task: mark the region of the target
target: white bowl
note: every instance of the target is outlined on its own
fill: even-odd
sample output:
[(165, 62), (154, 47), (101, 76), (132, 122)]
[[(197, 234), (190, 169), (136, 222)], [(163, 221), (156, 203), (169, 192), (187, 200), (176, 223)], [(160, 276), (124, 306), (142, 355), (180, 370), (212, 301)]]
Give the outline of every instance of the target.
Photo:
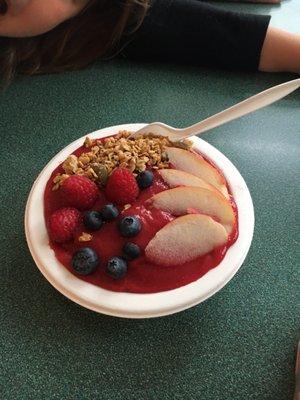
[[(118, 317), (133, 318), (146, 318), (162, 316), (178, 312), (199, 304), (220, 290), (235, 274), (241, 266), (249, 250), (253, 236), (254, 224), (254, 213), (252, 200), (246, 184), (239, 172), (234, 166), (222, 153), (206, 142), (196, 137), (191, 138), (195, 148), (218, 166), (226, 178), (236, 202), (239, 216), (239, 236), (237, 240), (229, 249), (226, 255), (220, 264), (195, 282), (173, 290), (150, 294), (141, 294), (112, 292), (81, 280), (67, 270), (56, 258), (54, 252), (48, 244), (48, 237), (44, 217), (43, 197), (46, 184), (55, 168), (65, 160), (67, 156), (83, 144), (84, 136), (65, 148), (52, 159), (46, 166), (35, 181), (28, 199), (25, 214), (25, 230), (29, 249), (36, 264), (46, 279), (60, 292), (68, 298), (81, 305), (97, 312)], [(122, 130), (136, 131), (144, 126), (144, 124), (131, 124), (105, 128), (88, 135), (92, 138), (101, 138), (115, 134)]]

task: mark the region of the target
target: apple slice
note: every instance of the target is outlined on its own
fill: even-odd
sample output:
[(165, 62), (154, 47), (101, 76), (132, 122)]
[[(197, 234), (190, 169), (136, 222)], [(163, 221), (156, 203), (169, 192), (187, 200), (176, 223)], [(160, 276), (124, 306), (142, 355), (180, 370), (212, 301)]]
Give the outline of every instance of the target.
[(201, 187), (214, 191), (218, 190), (213, 186), (209, 184), (202, 179), (186, 172), (174, 169), (160, 169), (162, 170), (158, 170), (158, 172), (164, 181), (168, 184), (170, 188), (172, 188), (180, 186), (188, 186)]
[(168, 147), (166, 150), (170, 163), (177, 169), (187, 172), (200, 178), (217, 188), (227, 198), (229, 197), (227, 189), (226, 184), (225, 178), (220, 174), (220, 172), (206, 161), (205, 161), (203, 157), (195, 154), (189, 151), (183, 149), (172, 147)]
[(232, 207), (228, 200), (220, 193), (203, 188), (197, 187), (178, 187), (172, 189), (166, 190), (155, 195), (150, 200), (154, 207), (166, 212), (168, 212), (174, 215), (181, 215), (188, 214), (190, 209), (196, 210), (200, 214), (205, 214), (213, 217), (224, 226), (227, 232), (231, 233), (235, 220), (235, 215)]
[(154, 237), (148, 244), (145, 250), (146, 257), (153, 262), (159, 265), (172, 266), (183, 264), (207, 253), (213, 250), (213, 249), (226, 243), (228, 239), (228, 235), (224, 227), (207, 215), (194, 214), (179, 217), (169, 223), (156, 233)]

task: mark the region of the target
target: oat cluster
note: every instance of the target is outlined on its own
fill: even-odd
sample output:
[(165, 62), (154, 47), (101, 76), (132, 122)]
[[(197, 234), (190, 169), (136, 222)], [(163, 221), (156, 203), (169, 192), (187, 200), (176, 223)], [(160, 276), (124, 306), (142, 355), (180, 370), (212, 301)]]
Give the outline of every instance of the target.
[(168, 168), (169, 164), (166, 152), (166, 147), (170, 146), (183, 147), (187, 148), (191, 145), (187, 142), (173, 143), (167, 137), (150, 135), (133, 138), (129, 138), (131, 132), (125, 131), (121, 131), (117, 135), (100, 140), (93, 140), (87, 137), (84, 144), (88, 151), (83, 153), (78, 157), (73, 154), (68, 157), (63, 164), (64, 173), (57, 175), (54, 179), (54, 185), (53, 190), (58, 189), (62, 182), (72, 174), (83, 175), (100, 184), (105, 185), (108, 178), (112, 171), (118, 167), (127, 168), (135, 174), (145, 170), (146, 168), (161, 169)]
[(79, 242), (88, 242), (92, 240), (93, 238), (94, 237), (90, 234), (85, 232), (84, 231), (78, 239)]

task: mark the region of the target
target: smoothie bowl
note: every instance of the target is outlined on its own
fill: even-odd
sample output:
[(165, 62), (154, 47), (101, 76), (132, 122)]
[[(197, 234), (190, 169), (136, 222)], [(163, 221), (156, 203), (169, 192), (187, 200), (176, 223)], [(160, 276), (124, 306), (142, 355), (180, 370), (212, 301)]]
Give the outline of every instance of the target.
[(112, 127), (94, 132), (70, 144), (50, 161), (35, 182), (28, 199), (25, 216), (25, 228), (28, 245), (35, 262), (42, 273), (53, 286), (68, 298), (89, 309), (109, 315), (131, 318), (143, 318), (167, 315), (189, 308), (203, 301), (221, 289), (236, 273), (244, 261), (252, 240), (254, 224), (253, 204), (247, 186), (238, 171), (226, 157), (213, 147), (197, 137), (179, 144), (171, 142), (168, 138), (151, 136), (129, 139), (129, 133), (142, 128), (142, 123)]

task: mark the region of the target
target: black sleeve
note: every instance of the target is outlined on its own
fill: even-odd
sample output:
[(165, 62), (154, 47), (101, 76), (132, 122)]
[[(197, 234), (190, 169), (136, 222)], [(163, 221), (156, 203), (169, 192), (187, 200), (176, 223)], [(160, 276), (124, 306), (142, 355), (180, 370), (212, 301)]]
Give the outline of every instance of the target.
[(270, 20), (269, 16), (256, 15), (227, 11), (198, 0), (153, 0), (149, 12), (142, 25), (122, 53), (128, 58), (143, 61), (167, 61), (219, 67), (231, 69), (258, 70), (260, 54)]

